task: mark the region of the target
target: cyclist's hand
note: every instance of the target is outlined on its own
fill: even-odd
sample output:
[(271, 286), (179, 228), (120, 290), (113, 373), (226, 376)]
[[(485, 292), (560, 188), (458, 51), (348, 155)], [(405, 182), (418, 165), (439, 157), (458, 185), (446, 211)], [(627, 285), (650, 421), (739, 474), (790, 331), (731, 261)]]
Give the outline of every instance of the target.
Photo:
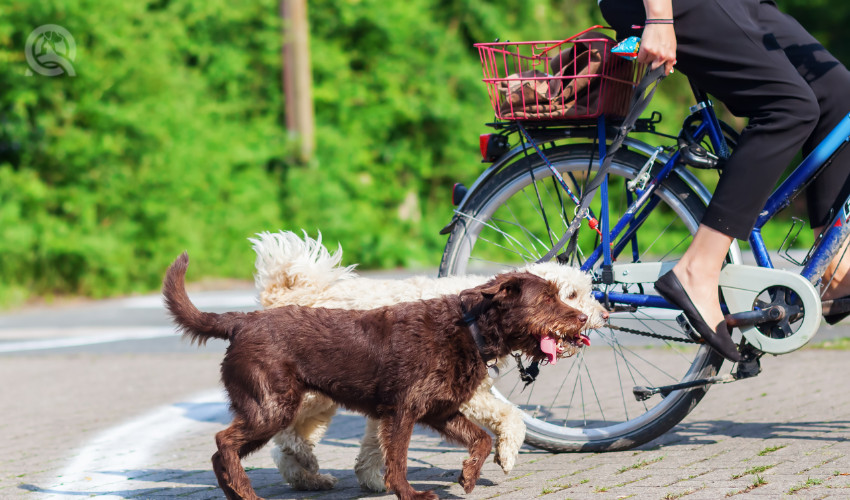
[(650, 63), (653, 70), (662, 64), (666, 66), (665, 73), (667, 76), (671, 73), (676, 62), (676, 49), (677, 45), (675, 32), (673, 24), (648, 24), (644, 29), (642, 35), (640, 48), (637, 59), (641, 63)]

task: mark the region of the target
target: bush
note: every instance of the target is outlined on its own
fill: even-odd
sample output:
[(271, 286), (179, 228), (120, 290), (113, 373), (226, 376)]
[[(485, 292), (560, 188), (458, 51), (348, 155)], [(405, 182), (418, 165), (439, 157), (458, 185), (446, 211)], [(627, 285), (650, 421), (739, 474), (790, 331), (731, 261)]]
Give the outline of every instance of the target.
[[(80, 293), (95, 296), (156, 289), (167, 264), (183, 249), (190, 249), (197, 267), (194, 275), (248, 275), (252, 256), (245, 240), (251, 233), (282, 225), (280, 172), (273, 167), (287, 154), (286, 135), (279, 125), (279, 24), (270, 2), (247, 9), (232, 9), (224, 2), (172, 2), (132, 3), (113, 1), (14, 3), (5, 6), (0, 17), (0, 55), (10, 70), (0, 74), (0, 144), (0, 257), (1, 302), (16, 302), (32, 294)], [(76, 77), (27, 76), (23, 49), (28, 32), (46, 22), (62, 25), (74, 35), (77, 42)]]
[[(250, 277), (254, 257), (246, 239), (261, 230), (322, 230), (328, 243), (342, 242), (348, 262), (361, 262), (365, 267), (436, 266), (445, 240), (437, 232), (451, 218), (450, 189), (455, 181), (471, 182), (482, 169), (476, 139), (492, 116), (481, 79), (478, 55), (472, 43), (495, 39), (561, 39), (601, 20), (594, 1), (498, 0), (489, 3), (466, 0), (347, 1), (313, 0), (309, 2), (317, 145), (315, 157), (306, 165), (292, 159), (293, 146), (283, 124), (278, 1), (260, 0), (236, 7), (222, 0), (157, 0), (122, 2), (115, 0), (9, 0), (0, 7), (0, 90), (0, 305), (14, 305), (33, 295), (82, 294), (96, 297), (157, 289), (166, 266), (181, 250), (188, 249), (193, 259), (192, 277)], [(67, 28), (77, 41), (76, 77), (27, 76), (24, 45), (31, 30), (49, 22)], [(675, 133), (682, 108), (690, 101), (684, 80), (668, 83), (653, 108), (672, 112), (665, 131)]]

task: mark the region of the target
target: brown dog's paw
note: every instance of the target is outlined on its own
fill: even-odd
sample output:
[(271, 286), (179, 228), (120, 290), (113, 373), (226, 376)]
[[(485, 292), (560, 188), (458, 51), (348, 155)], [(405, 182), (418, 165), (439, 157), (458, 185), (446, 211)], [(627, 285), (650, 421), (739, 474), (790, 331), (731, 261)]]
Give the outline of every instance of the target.
[(439, 496), (429, 489), (428, 491), (420, 491), (414, 492), (410, 498), (413, 500), (439, 500)]
[(481, 464), (479, 458), (470, 458), (463, 462), (462, 472), (459, 478), (458, 482), (464, 489), (467, 494), (472, 492), (480, 475), (480, 471), (483, 464)]

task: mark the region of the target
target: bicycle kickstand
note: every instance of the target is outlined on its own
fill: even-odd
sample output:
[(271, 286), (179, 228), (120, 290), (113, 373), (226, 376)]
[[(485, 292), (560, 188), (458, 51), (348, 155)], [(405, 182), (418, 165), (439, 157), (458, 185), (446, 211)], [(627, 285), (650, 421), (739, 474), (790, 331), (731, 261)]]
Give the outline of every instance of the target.
[(644, 401), (656, 394), (661, 394), (662, 397), (666, 397), (673, 391), (723, 383), (730, 383), (739, 380), (756, 376), (761, 372), (760, 362), (759, 359), (764, 354), (758, 351), (749, 344), (745, 344), (741, 350), (742, 357), (743, 359), (739, 362), (735, 374), (731, 373), (664, 386), (656, 387), (634, 386), (633, 393), (637, 401)]

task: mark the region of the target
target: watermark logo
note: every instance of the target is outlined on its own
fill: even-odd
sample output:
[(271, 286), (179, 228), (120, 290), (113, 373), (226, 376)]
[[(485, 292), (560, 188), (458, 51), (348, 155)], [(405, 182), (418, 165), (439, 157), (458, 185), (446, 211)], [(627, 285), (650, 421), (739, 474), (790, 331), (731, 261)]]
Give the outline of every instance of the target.
[[(76, 56), (76, 45), (73, 37), (68, 30), (61, 26), (53, 24), (46, 24), (38, 27), (27, 37), (25, 50), (27, 62), (32, 71), (45, 76), (55, 76), (66, 74), (73, 77), (76, 73), (72, 64)], [(28, 71), (28, 75), (33, 74)]]

